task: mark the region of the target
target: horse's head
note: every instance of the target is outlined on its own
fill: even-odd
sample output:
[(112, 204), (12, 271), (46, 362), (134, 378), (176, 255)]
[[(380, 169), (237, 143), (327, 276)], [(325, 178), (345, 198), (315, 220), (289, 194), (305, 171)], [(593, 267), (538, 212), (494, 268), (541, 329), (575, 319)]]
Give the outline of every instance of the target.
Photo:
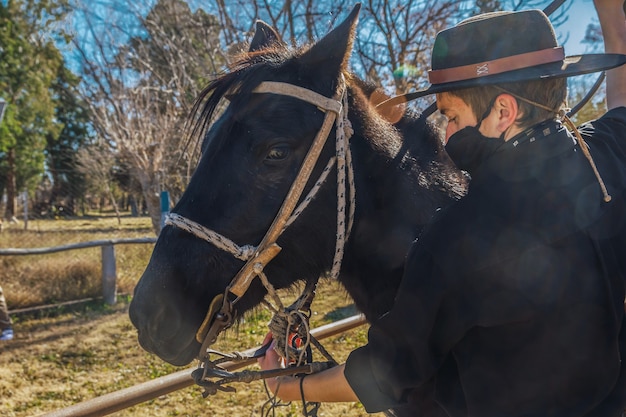
[[(310, 48), (294, 50), (286, 47), (271, 28), (259, 22), (248, 52), (233, 67), (231, 71), (211, 83), (203, 93), (197, 105), (197, 130), (203, 132), (202, 157), (185, 192), (172, 211), (180, 220), (179, 224), (163, 227), (148, 265), (136, 288), (130, 308), (130, 316), (139, 333), (139, 341), (145, 349), (176, 365), (188, 364), (198, 353), (200, 345), (195, 336), (213, 300), (222, 293), (244, 264), (245, 255), (236, 252), (247, 245), (258, 247), (272, 224), (328, 114), (317, 105), (289, 95), (268, 93), (257, 89), (261, 84), (273, 81), (302, 87), (329, 98), (341, 91), (359, 10), (357, 6), (344, 22)], [(335, 249), (336, 196), (334, 187), (322, 187), (303, 214), (285, 228), (276, 241), (283, 249), (264, 269), (275, 288), (288, 287), (296, 281), (313, 279), (330, 269)], [(266, 292), (257, 278), (236, 302), (233, 314), (239, 315), (259, 303)], [(331, 133), (304, 191), (305, 195), (334, 154), (334, 132)], [(210, 243), (184, 229), (185, 218), (192, 222), (191, 228), (201, 225), (217, 236)], [(224, 112), (208, 126), (222, 98), (231, 101)], [(218, 240), (235, 247), (234, 251), (228, 250)]]

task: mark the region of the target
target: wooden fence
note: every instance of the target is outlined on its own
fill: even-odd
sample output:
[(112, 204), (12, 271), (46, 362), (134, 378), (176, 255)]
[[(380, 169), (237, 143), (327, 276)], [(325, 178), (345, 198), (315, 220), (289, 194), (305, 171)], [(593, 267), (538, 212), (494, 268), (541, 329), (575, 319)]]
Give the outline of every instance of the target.
[(0, 256), (38, 255), (45, 254), (96, 247), (101, 247), (102, 263), (102, 291), (104, 302), (110, 305), (115, 304), (117, 296), (117, 274), (115, 254), (115, 245), (126, 244), (156, 243), (156, 237), (145, 237), (143, 238), (128, 238), (100, 240), (50, 247), (34, 248), (10, 248), (0, 249)]

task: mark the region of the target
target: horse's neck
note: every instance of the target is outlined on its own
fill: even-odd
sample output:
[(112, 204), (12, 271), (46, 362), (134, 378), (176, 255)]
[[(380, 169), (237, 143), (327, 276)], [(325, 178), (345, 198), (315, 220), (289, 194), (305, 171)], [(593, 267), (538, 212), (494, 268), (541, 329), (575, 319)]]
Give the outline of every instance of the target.
[[(404, 262), (410, 246), (438, 208), (446, 206), (463, 195), (467, 186), (467, 177), (457, 169), (447, 155), (436, 132), (417, 114), (406, 115), (396, 126), (398, 130), (392, 128), (375, 117), (367, 118), (368, 111), (351, 114), (355, 129), (355, 136), (351, 139), (356, 187), (356, 215), (352, 234), (347, 244), (342, 271), (340, 279), (359, 307), (370, 320), (387, 311), (391, 306), (404, 271)], [(363, 94), (351, 89), (351, 111), (360, 106), (367, 106), (367, 98), (373, 93), (364, 85), (359, 87)]]
[(347, 248), (341, 280), (359, 308), (370, 320), (385, 312), (391, 306), (402, 275), (406, 253), (419, 231), (423, 221), (416, 216), (418, 210), (415, 206), (417, 202), (413, 197), (418, 186), (417, 170), (401, 158), (391, 158), (366, 139), (356, 137), (353, 142), (353, 147), (357, 205), (354, 228)]

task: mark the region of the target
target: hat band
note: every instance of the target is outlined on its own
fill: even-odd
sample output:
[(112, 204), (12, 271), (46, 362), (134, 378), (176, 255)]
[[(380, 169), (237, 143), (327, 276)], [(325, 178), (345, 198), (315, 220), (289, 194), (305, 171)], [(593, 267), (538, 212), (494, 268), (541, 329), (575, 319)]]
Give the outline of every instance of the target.
[(428, 73), (430, 84), (439, 84), (477, 78), (535, 66), (550, 63), (561, 61), (565, 58), (563, 46), (546, 49), (520, 54), (474, 64), (438, 70), (430, 70)]

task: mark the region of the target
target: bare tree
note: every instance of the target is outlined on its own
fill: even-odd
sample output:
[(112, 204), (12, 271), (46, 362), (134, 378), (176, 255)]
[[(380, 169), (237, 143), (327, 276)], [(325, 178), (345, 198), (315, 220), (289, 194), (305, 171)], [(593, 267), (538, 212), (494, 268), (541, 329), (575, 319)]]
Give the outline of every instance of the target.
[[(140, 185), (156, 232), (160, 227), (159, 192), (165, 188), (175, 193), (184, 189), (189, 171), (195, 166), (194, 157), (185, 151), (184, 122), (199, 92), (207, 82), (227, 64), (231, 55), (245, 49), (256, 20), (261, 19), (273, 25), (288, 43), (299, 44), (313, 41), (324, 35), (353, 5), (353, 1), (303, 0), (218, 0), (204, 3), (193, 14), (184, 0), (160, 0), (150, 9), (140, 4), (118, 0), (73, 0), (75, 12), (81, 14), (74, 44), (81, 67), (83, 99), (89, 104), (94, 125), (99, 135)], [(473, 14), (500, 8), (514, 9), (546, 6), (548, 0), (485, 0), (469, 3), (452, 0), (367, 0), (364, 4), (352, 61), (353, 70), (362, 77), (384, 88), (390, 94), (400, 94), (424, 86), (433, 42), (437, 32)]]
[(121, 222), (121, 217), (117, 203), (113, 191), (112, 169), (114, 164), (114, 157), (106, 147), (107, 146), (97, 142), (79, 149), (77, 158), (78, 164), (77, 170), (83, 174), (86, 180), (86, 188), (92, 193), (99, 196), (105, 196), (110, 199), (114, 208), (119, 225)]
[(306, 0), (302, 1), (286, 0), (264, 0), (260, 1), (248, 0), (217, 0), (213, 2), (205, 2), (203, 5), (209, 13), (215, 14), (218, 18), (222, 28), (221, 41), (225, 48), (231, 51), (235, 51), (244, 47), (248, 41), (254, 28), (255, 21), (261, 19), (275, 28), (285, 41), (293, 45), (313, 42), (326, 34), (333, 26), (336, 20), (342, 16), (354, 6), (355, 2), (346, 0), (324, 1)]
[(180, 163), (194, 163), (183, 152), (186, 141), (183, 134), (185, 118), (204, 83), (217, 72), (222, 61), (217, 36), (217, 21), (202, 11), (192, 13), (186, 3), (179, 0), (161, 0), (150, 10), (132, 9), (132, 4), (122, 11), (123, 17), (114, 15), (124, 6), (107, 4), (95, 9), (92, 3), (79, 4), (83, 23), (81, 36), (76, 37), (75, 47), (81, 61), (83, 78), (82, 93), (91, 110), (92, 121), (99, 135), (108, 145), (110, 151), (130, 169), (130, 174), (140, 185), (156, 233), (160, 231), (160, 191), (172, 183), (182, 189), (187, 181), (180, 180), (180, 173), (186, 170)]
[(391, 94), (402, 94), (419, 87), (419, 81), (430, 65), (430, 52), (436, 33), (449, 25), (452, 20), (460, 15), (459, 3), (453, 1), (419, 0), (397, 1), (381, 1), (369, 0), (366, 4), (366, 12), (362, 20), (356, 47), (356, 59), (363, 70), (376, 84), (392, 88)]
[[(549, 0), (478, 0), (474, 2), (461, 2), (454, 0), (365, 0), (363, 4), (352, 61), (353, 69), (362, 77), (386, 89), (389, 94), (401, 94), (422, 86), (427, 83), (426, 71), (430, 65), (430, 55), (436, 33), (474, 14), (504, 9), (541, 8), (548, 4)], [(284, 39), (294, 45), (313, 41), (326, 34), (335, 23), (335, 19), (343, 15), (354, 5), (355, 1), (340, 1), (246, 0), (218, 1), (202, 3), (207, 11), (217, 16), (223, 29), (221, 40), (225, 49), (231, 50), (244, 47), (256, 20), (261, 19), (274, 26)], [(553, 21), (558, 24), (566, 19), (565, 12), (569, 6), (561, 6), (553, 16)]]

